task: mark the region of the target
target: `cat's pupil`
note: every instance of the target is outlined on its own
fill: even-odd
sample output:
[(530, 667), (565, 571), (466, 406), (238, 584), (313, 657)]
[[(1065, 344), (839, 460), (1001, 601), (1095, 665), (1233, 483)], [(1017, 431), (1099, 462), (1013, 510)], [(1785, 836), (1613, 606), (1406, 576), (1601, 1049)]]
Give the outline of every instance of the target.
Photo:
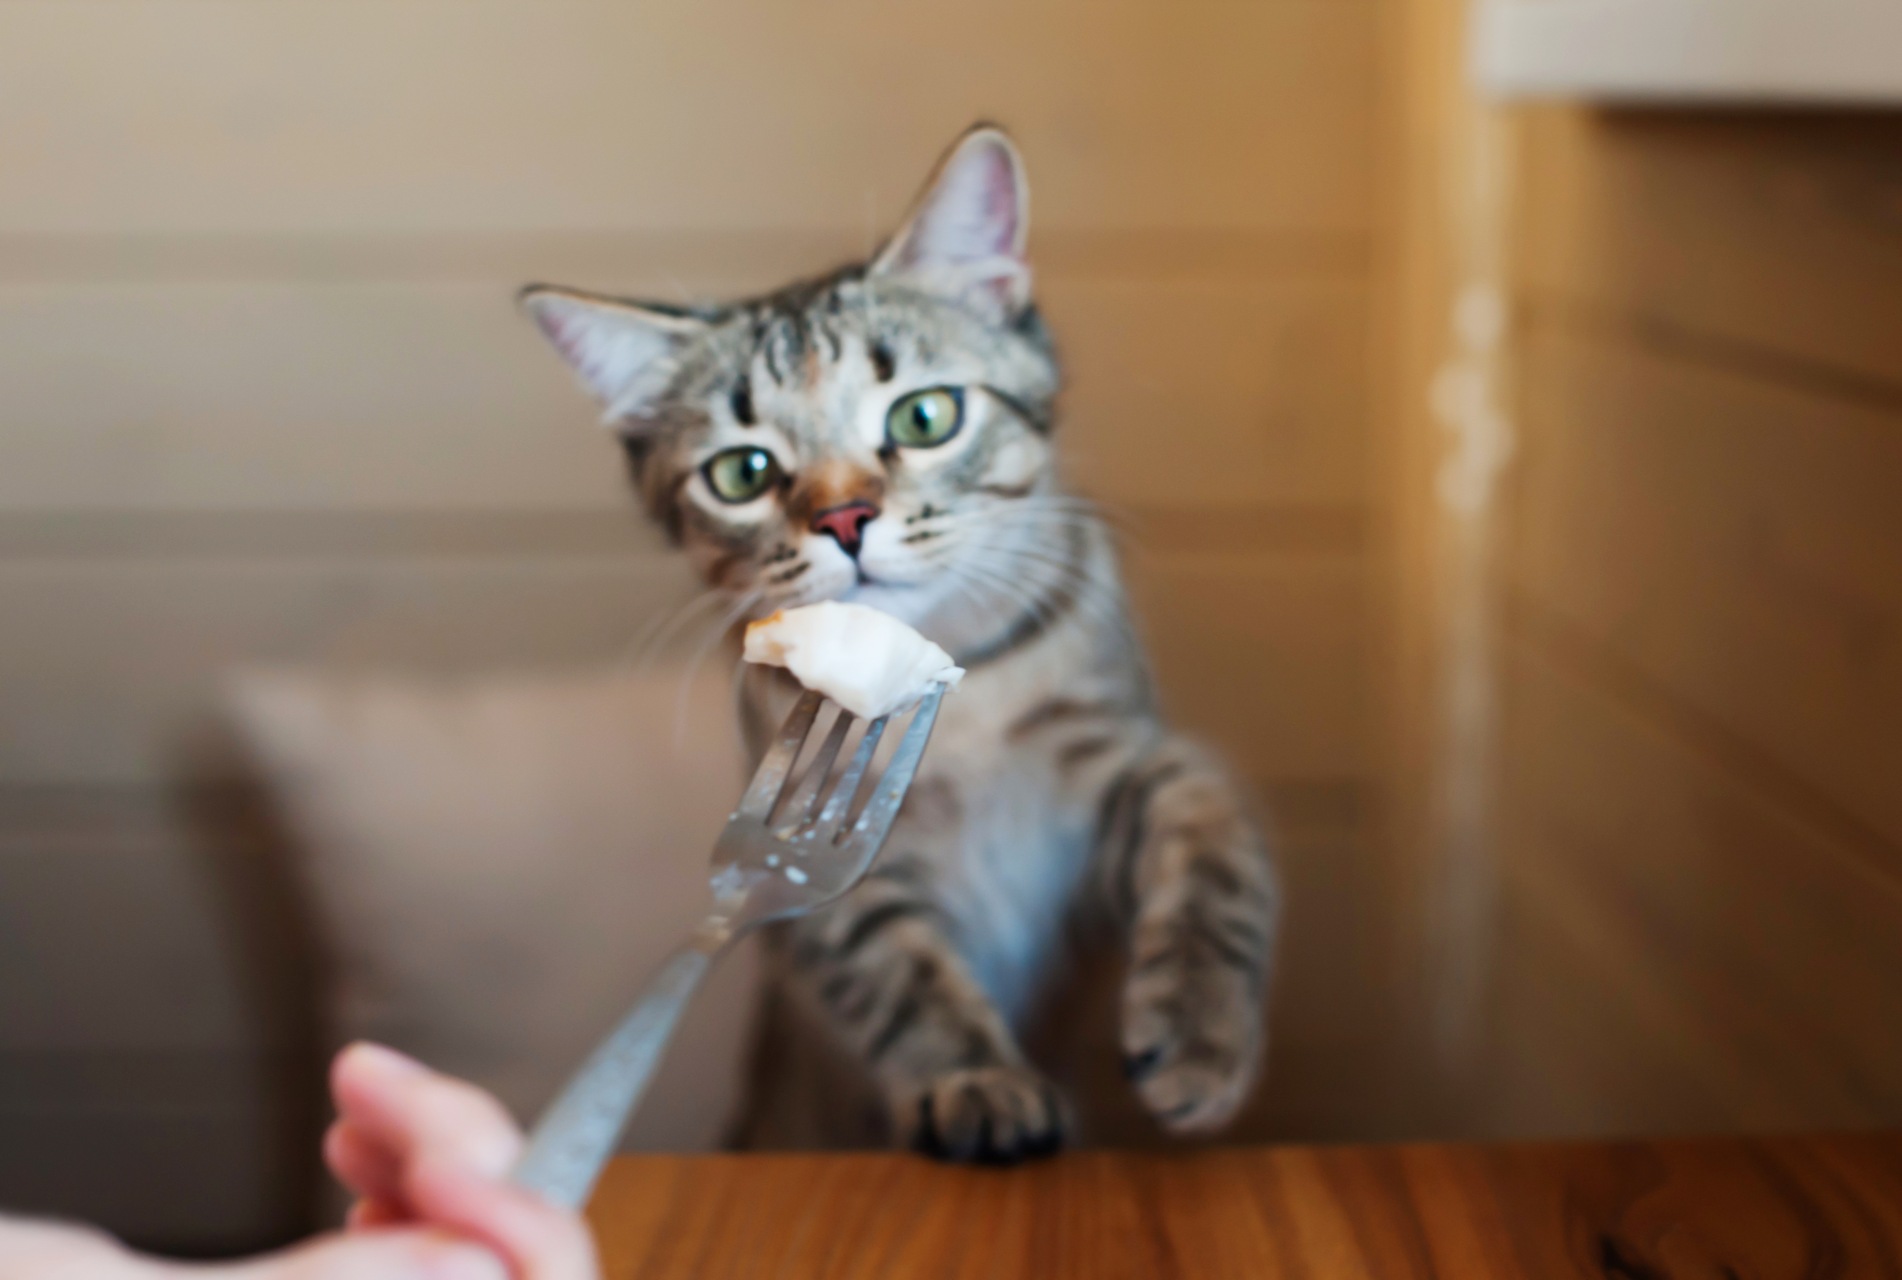
[(716, 496), (725, 502), (738, 503), (748, 501), (766, 491), (778, 476), (778, 465), (771, 453), (763, 449), (742, 447), (728, 450), (718, 455), (706, 464), (703, 475)]

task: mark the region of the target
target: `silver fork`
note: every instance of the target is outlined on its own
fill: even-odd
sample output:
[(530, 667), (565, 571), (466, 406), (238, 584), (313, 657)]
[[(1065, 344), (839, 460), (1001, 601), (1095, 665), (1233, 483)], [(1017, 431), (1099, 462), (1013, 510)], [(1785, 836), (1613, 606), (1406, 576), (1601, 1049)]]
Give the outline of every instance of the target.
[(666, 1043), (701, 980), (724, 951), (761, 924), (806, 914), (842, 896), (864, 876), (889, 833), (935, 723), (944, 688), (938, 685), (919, 703), (903, 738), (862, 805), (853, 806), (890, 717), (871, 719), (841, 776), (828, 788), (828, 777), (856, 718), (841, 710), (796, 785), (790, 778), (825, 701), (808, 691), (791, 712), (714, 847), (710, 883), (715, 902), (710, 914), (652, 978), (644, 995), (577, 1071), (537, 1122), (511, 1177), (559, 1206), (582, 1207), (656, 1068)]

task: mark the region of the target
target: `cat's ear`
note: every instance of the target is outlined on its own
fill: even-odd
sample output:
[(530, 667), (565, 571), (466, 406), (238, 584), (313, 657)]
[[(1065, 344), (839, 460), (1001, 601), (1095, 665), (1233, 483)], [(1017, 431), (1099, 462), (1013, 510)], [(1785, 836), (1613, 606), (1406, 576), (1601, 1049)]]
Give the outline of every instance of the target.
[(930, 292), (977, 304), (1008, 320), (1030, 302), (1030, 272), (1026, 257), (1030, 193), (1023, 163), (1016, 146), (1002, 130), (988, 125), (971, 129), (947, 152), (903, 227), (872, 263), (871, 273), (903, 277)]
[(672, 382), (683, 349), (707, 329), (706, 321), (678, 311), (553, 286), (531, 285), (518, 295), (522, 306), (577, 374), (585, 387), (605, 406), (609, 423), (623, 430), (637, 428)]

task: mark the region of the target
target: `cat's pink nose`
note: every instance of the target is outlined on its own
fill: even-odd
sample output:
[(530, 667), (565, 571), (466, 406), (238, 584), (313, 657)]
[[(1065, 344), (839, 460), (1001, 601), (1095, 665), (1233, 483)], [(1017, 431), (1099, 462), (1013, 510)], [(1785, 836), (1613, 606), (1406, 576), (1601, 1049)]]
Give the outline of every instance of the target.
[(815, 532), (830, 534), (847, 554), (856, 557), (862, 543), (864, 526), (879, 515), (879, 509), (870, 502), (859, 500), (824, 509), (811, 517), (811, 526)]

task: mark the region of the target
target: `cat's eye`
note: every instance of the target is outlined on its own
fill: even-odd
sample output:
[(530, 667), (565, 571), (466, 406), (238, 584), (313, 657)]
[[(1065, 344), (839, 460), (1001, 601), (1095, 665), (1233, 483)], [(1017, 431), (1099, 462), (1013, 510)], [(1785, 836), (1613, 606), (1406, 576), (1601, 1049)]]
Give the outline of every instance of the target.
[(709, 487), (720, 501), (735, 504), (748, 502), (760, 496), (777, 483), (781, 476), (779, 464), (769, 451), (757, 447), (745, 446), (725, 450), (707, 461), (703, 468), (703, 474)]
[(934, 388), (913, 393), (902, 398), (892, 405), (887, 417), (886, 432), (889, 442), (897, 447), (921, 449), (938, 447), (950, 441), (961, 428), (964, 413), (963, 392), (957, 388)]

